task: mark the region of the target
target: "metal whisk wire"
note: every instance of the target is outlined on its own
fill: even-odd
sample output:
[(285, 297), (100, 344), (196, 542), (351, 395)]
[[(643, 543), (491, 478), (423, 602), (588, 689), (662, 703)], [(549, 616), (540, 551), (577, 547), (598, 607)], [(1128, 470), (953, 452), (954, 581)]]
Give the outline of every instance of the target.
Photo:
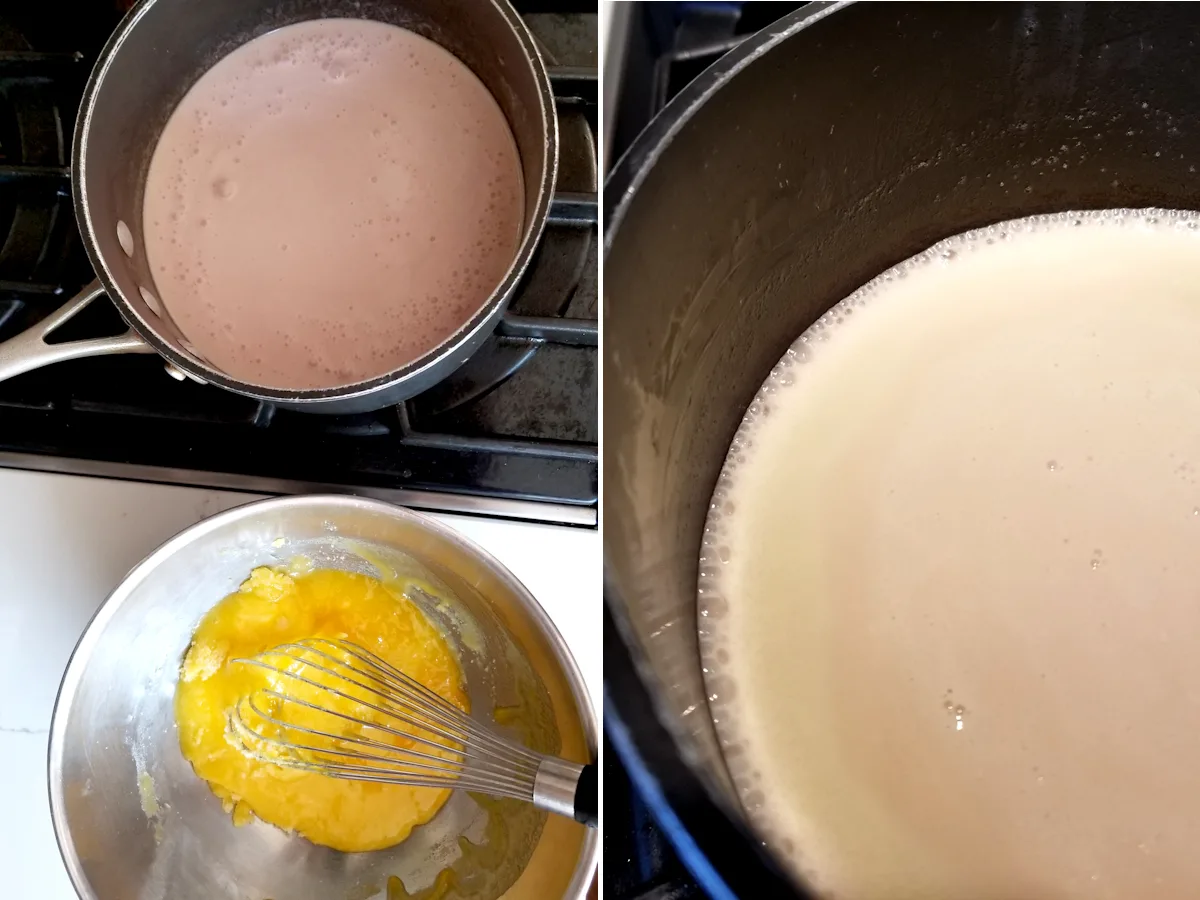
[[(241, 699), (229, 715), (228, 732), (244, 753), (263, 762), (342, 779), (477, 791), (532, 802), (540, 807), (595, 824), (594, 766), (584, 767), (529, 750), (493, 732), (441, 696), (363, 647), (341, 640), (311, 639), (281, 645), (252, 658), (237, 658), (232, 662), (259, 667), (273, 673), (272, 686)], [(347, 700), (361, 716), (342, 712), (321, 704), (320, 699)], [(305, 692), (310, 699), (290, 693), (285, 685)]]
[[(349, 715), (280, 690), (263, 690), (242, 699), (231, 716), (231, 729), (244, 751), (263, 761), (340, 778), (481, 791), (531, 801), (536, 773), (543, 756), (492, 734), (445, 699), (364, 648), (342, 641), (314, 639), (282, 645), (253, 658), (240, 658), (236, 662), (256, 666), (314, 690), (320, 696), (343, 699), (385, 718), (381, 721)], [(330, 731), (293, 721), (283, 714), (298, 707), (354, 728), (359, 734)], [(436, 751), (428, 752), (369, 737), (368, 733), (395, 738)], [(386, 723), (390, 719), (410, 727), (402, 730)], [(322, 672), (328, 679), (309, 677)], [(265, 744), (272, 753), (259, 748)]]

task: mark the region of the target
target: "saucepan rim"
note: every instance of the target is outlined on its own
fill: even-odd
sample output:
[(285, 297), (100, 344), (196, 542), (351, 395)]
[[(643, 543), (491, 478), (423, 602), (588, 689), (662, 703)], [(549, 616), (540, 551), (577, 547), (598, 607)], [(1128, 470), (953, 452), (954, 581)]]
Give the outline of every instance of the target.
[(317, 406), (335, 401), (360, 401), (375, 394), (385, 394), (392, 403), (392, 389), (411, 380), (427, 387), (434, 382), (421, 379), (453, 357), (460, 362), (495, 328), (509, 300), (525, 273), (545, 231), (557, 178), (559, 158), (559, 135), (554, 96), (543, 58), (531, 33), (508, 0), (487, 0), (502, 17), (520, 43), (537, 86), (538, 108), (533, 110), (543, 132), (541, 168), (542, 176), (534, 209), (527, 212), (523, 238), (504, 277), (470, 319), (436, 347), (402, 367), (372, 379), (334, 388), (278, 388), (241, 381), (172, 346), (124, 295), (95, 237), (97, 227), (87, 197), (88, 144), (92, 129), (106, 127), (93, 113), (115, 59), (138, 25), (159, 0), (143, 0), (126, 15), (106, 43), (86, 82), (73, 136), (71, 178), (74, 209), (85, 249), (99, 281), (127, 324), (154, 351), (178, 369), (196, 379), (257, 400), (280, 402), (296, 407)]

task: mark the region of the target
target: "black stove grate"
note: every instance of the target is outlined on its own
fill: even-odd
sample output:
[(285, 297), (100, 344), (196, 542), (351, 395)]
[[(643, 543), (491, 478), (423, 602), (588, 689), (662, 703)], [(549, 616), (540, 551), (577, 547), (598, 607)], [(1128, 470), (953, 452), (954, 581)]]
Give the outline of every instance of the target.
[[(351, 416), (326, 416), (296, 412), (169, 376), (155, 355), (114, 356), (60, 363), (0, 382), (0, 464), (270, 492), (326, 488), (372, 493), (417, 506), (594, 525), (597, 499), (598, 383), (597, 191), (596, 160), (597, 87), (595, 7), (565, 2), (516, 4), (548, 55), (561, 135), (560, 177), (547, 229), (525, 279), (495, 335), (461, 369), (427, 392), (398, 406)], [(74, 220), (69, 181), (69, 148), (75, 115), (91, 63), (119, 19), (120, 9), (96, 4), (82, 16), (66, 1), (37, 3), (0, 15), (0, 342), (41, 321), (93, 278)], [(125, 328), (112, 305), (97, 300), (53, 334), (54, 341), (117, 334)]]

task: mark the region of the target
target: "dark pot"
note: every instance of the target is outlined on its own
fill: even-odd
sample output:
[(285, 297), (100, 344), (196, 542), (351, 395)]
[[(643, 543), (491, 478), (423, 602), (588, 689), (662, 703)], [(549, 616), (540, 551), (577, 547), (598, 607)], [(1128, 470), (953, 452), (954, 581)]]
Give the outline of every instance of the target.
[(750, 399), (791, 342), (828, 308), (881, 271), (949, 235), (1010, 218), (1071, 209), (1153, 206), (1200, 209), (1200, 56), (1194, 47), (1200, 15), (1190, 4), (813, 4), (744, 42), (690, 85), (639, 138), (608, 181), (604, 305), (605, 523), (607, 727), (639, 786), (694, 873), (715, 896), (795, 896), (747, 831), (731, 791), (706, 706), (696, 636), (697, 561), (707, 506), (729, 444)]

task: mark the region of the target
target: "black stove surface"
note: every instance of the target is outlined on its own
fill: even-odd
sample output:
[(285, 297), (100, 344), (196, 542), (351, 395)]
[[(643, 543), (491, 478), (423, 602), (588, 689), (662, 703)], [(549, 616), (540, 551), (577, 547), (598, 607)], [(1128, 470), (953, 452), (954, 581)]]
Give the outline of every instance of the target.
[[(690, 3), (638, 3), (631, 13), (611, 147), (606, 157), (612, 166), (655, 114), (687, 84), (741, 40), (804, 4), (787, 2), (698, 2)], [(607, 900), (700, 900), (707, 895), (680, 860), (632, 785), (619, 757), (606, 738), (604, 756), (604, 895)]]
[[(283, 409), (209, 386), (172, 379), (156, 355), (108, 356), (60, 363), (0, 381), (0, 465), (266, 492), (332, 489), (377, 495), (418, 507), (592, 525), (596, 523), (598, 414), (597, 363), (597, 22), (595, 2), (515, 2), (546, 54), (558, 109), (561, 149), (558, 183), (551, 217), (537, 254), (497, 333), (459, 370), (417, 398), (376, 412), (330, 417)], [(129, 2), (41, 0), (0, 10), (0, 343), (45, 318), (94, 278), (73, 218), (69, 179), (71, 133), (82, 90), (93, 61)], [(125, 329), (114, 307), (98, 300), (54, 333), (53, 340), (114, 335)]]

